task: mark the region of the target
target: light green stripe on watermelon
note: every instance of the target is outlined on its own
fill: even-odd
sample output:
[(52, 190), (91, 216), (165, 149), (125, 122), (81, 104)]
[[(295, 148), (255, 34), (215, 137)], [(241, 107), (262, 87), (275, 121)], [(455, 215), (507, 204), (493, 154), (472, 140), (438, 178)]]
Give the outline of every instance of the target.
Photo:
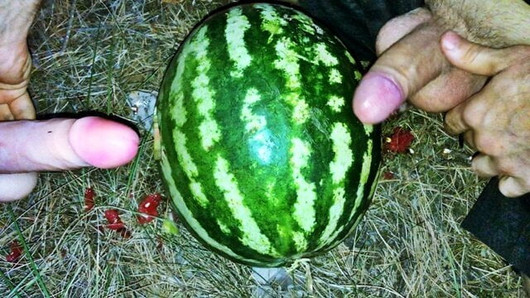
[[(185, 49), (186, 53), (183, 59), (193, 52), (198, 58), (203, 58), (197, 67), (199, 75), (192, 83), (193, 89), (192, 95), (197, 104), (200, 113), (204, 119), (199, 128), (202, 139), (203, 147), (208, 148), (212, 146), (214, 141), (219, 138), (219, 130), (212, 116), (214, 93), (210, 90), (208, 77), (205, 74), (210, 67), (210, 61), (205, 58), (207, 54), (208, 40), (206, 36), (207, 27), (203, 27), (198, 33), (194, 43)], [(190, 181), (189, 187), (194, 197), (201, 206), (205, 206), (209, 203), (200, 183), (196, 181), (199, 174), (198, 168), (193, 159), (187, 147), (188, 140), (186, 136), (180, 129), (187, 121), (187, 112), (184, 106), (184, 97), (182, 93), (182, 82), (175, 80), (172, 84), (172, 95), (175, 99), (170, 106), (172, 118), (176, 126), (173, 132), (173, 139), (177, 141), (175, 147), (182, 169)], [(185, 69), (179, 67), (176, 73), (182, 73)]]
[[(363, 161), (361, 174), (360, 178), (359, 185), (365, 185), (369, 181), (370, 175), (374, 169), (372, 167), (372, 155), (371, 153), (373, 149), (373, 141), (369, 138), (367, 144), (367, 148), (363, 156)], [(364, 193), (365, 189), (364, 187), (358, 187), (356, 195), (356, 202), (354, 210), (358, 209), (363, 200), (362, 199), (366, 194)], [(355, 215), (354, 211), (350, 216), (350, 220)]]
[(300, 125), (306, 122), (309, 118), (310, 114), (308, 105), (301, 93), (301, 79), (299, 59), (301, 58), (300, 54), (290, 47), (296, 46), (289, 38), (280, 38), (275, 47), (277, 58), (273, 63), (276, 68), (285, 72), (286, 89), (291, 91), (290, 93), (284, 96), (284, 98), (293, 108), (293, 118), (296, 124)]
[(186, 146), (187, 141), (187, 137), (178, 129), (174, 129), (173, 134), (173, 138), (178, 141), (175, 149), (179, 156), (179, 162), (185, 174), (190, 178), (196, 177), (198, 174), (198, 169), (191, 156)]
[(331, 138), (333, 145), (334, 158), (330, 165), (330, 173), (334, 184), (339, 185), (344, 182), (347, 172), (353, 164), (353, 152), (350, 146), (352, 141), (351, 136), (349, 132), (347, 127), (342, 123), (335, 123), (332, 129)]
[(190, 190), (192, 194), (193, 194), (195, 198), (202, 207), (207, 207), (208, 203), (209, 202), (207, 197), (204, 193), (201, 182), (200, 184), (192, 178), (190, 178), (191, 182), (190, 183)]
[[(314, 204), (317, 197), (315, 184), (308, 181), (304, 176), (302, 170), (308, 166), (311, 153), (311, 148), (310, 143), (298, 138), (291, 139), (290, 158), (290, 164), (292, 168), (293, 181), (295, 186), (297, 196), (294, 205), (293, 217), (304, 232), (307, 233), (311, 232), (315, 225), (316, 209), (315, 211)], [(301, 92), (301, 88), (300, 59), (304, 60), (306, 59), (293, 49), (296, 46), (292, 40), (288, 38), (280, 38), (275, 47), (277, 58), (274, 62), (274, 66), (285, 73), (284, 78), (286, 83), (285, 88), (288, 92), (281, 97), (293, 108), (292, 117), (296, 126), (301, 125), (307, 122), (310, 116), (309, 107)], [(298, 251), (303, 251), (307, 246), (307, 240), (302, 232), (293, 232), (293, 240)]]
[(257, 102), (261, 100), (260, 95), (258, 90), (254, 88), (250, 88), (247, 92), (244, 100), (241, 115), (242, 120), (246, 123), (245, 128), (248, 133), (254, 133), (266, 127), (267, 123), (266, 117), (262, 115), (258, 115), (254, 114), (252, 110), (252, 106)]
[(192, 96), (197, 105), (198, 112), (203, 118), (201, 123), (199, 126), (199, 133), (201, 138), (203, 150), (209, 151), (219, 140), (221, 136), (218, 124), (215, 119), (213, 113), (215, 109), (215, 91), (211, 89), (211, 84), (208, 73), (211, 67), (211, 62), (208, 53), (208, 48), (210, 44), (207, 34), (207, 27), (202, 27), (197, 33), (192, 44), (190, 44), (190, 47), (194, 53), (198, 62), (196, 70), (198, 74), (191, 84), (193, 89)]
[[(300, 66), (299, 62), (300, 54), (292, 48), (294, 45), (290, 38), (282, 37), (278, 41), (275, 47), (277, 58), (274, 62), (274, 66), (278, 69), (284, 71), (285, 73), (284, 79), (286, 80), (286, 88), (291, 90), (296, 91), (301, 88), (300, 71)], [(295, 103), (289, 102), (291, 104)]]
[(261, 12), (261, 16), (263, 20), (261, 26), (262, 30), (270, 33), (270, 36), (268, 40), (270, 42), (273, 36), (278, 34), (283, 34), (283, 26), (287, 25), (287, 21), (279, 16), (277, 12), (273, 7), (269, 5), (257, 4), (256, 6)]
[(329, 52), (326, 45), (322, 43), (319, 43), (314, 46), (314, 50), (316, 54), (316, 61), (319, 62), (323, 63), (325, 66), (329, 67), (336, 66), (338, 63), (338, 59)]
[[(297, 199), (294, 205), (294, 218), (300, 226), (305, 232), (309, 232), (313, 229), (315, 222), (315, 216), (316, 212), (314, 207), (314, 203), (317, 197), (315, 184), (307, 181), (302, 172), (309, 164), (311, 152), (310, 144), (298, 138), (293, 138), (290, 153), (291, 155), (290, 164), (292, 168), (293, 181), (295, 185), (297, 195)], [(303, 248), (306, 243), (299, 243)]]
[(244, 197), (239, 190), (237, 181), (232, 173), (230, 173), (229, 165), (228, 161), (218, 155), (217, 160), (215, 165), (214, 172), (215, 183), (224, 194), (225, 200), (230, 209), (230, 211), (233, 216), (239, 223), (240, 229), (242, 233), (241, 240), (242, 244), (262, 254), (277, 255), (277, 253), (266, 236), (262, 234), (258, 225), (252, 216), (252, 212), (246, 207), (243, 201)]
[(333, 190), (333, 203), (330, 207), (328, 216), (329, 216), (328, 224), (322, 234), (320, 238), (319, 245), (319, 249), (325, 246), (330, 244), (332, 235), (336, 236), (340, 231), (337, 230), (339, 221), (344, 211), (344, 206), (346, 201), (345, 192), (345, 188), (338, 187)]
[(330, 107), (332, 111), (337, 113), (341, 112), (342, 108), (345, 106), (345, 102), (344, 98), (336, 95), (331, 95), (328, 100), (327, 105)]
[(173, 132), (173, 138), (177, 140), (176, 145), (176, 151), (178, 155), (179, 162), (184, 172), (190, 181), (190, 191), (194, 194), (194, 198), (198, 201), (201, 206), (206, 206), (208, 202), (207, 196), (203, 193), (201, 185), (195, 180), (199, 175), (198, 168), (191, 156), (191, 155), (186, 146), (187, 144), (187, 137), (179, 129), (175, 128)]
[(364, 130), (367, 137), (369, 137), (373, 134), (374, 128), (373, 126), (369, 125), (364, 125)]
[(353, 57), (349, 52), (349, 51), (346, 50), (344, 53), (344, 54), (352, 65), (356, 65), (356, 63), (357, 63)]
[[(375, 176), (371, 178), (377, 181), (379, 177), (380, 173), (378, 167), (372, 165), (373, 161), (373, 157), (369, 154), (373, 148), (374, 145), (372, 139), (369, 139), (365, 153), (363, 156), (363, 165), (360, 184), (364, 186), (370, 177), (375, 171)], [(369, 194), (364, 194), (365, 187), (359, 187), (357, 193), (357, 197), (355, 206), (354, 210), (358, 210), (363, 202), (362, 202), (364, 197), (372, 198), (376, 188), (377, 183), (372, 183), (369, 190)], [(357, 215), (357, 218), (354, 222), (347, 234), (350, 234), (357, 226), (362, 217), (357, 214), (356, 215), (353, 211), (349, 218), (350, 223), (354, 218)], [(373, 126), (365, 126), (366, 131), (373, 131)]]
[(329, 211), (329, 220), (323, 233), (322, 234), (320, 242), (321, 245), (327, 245), (331, 235), (336, 232), (339, 220), (344, 211), (345, 197), (346, 193), (344, 187), (347, 172), (350, 170), (354, 162), (354, 157), (353, 152), (351, 149), (351, 136), (349, 131), (345, 124), (341, 123), (334, 123), (331, 135), (333, 146), (334, 157), (329, 167), (334, 187), (333, 194), (333, 202)]
[(342, 83), (343, 78), (339, 71), (335, 68), (333, 68), (330, 70), (329, 77), (331, 83), (340, 84)]
[(319, 43), (314, 45), (313, 49), (316, 58), (316, 62), (321, 63), (329, 69), (328, 74), (330, 83), (338, 84), (342, 84), (343, 77), (335, 66), (337, 66), (339, 62), (337, 57), (330, 53), (327, 47), (324, 43)]
[(170, 106), (171, 113), (171, 117), (174, 122), (178, 127), (182, 127), (185, 123), (187, 120), (187, 113), (185, 108), (184, 107), (184, 98), (182, 93), (177, 93), (175, 94), (171, 94), (174, 99), (174, 100)]
[(363, 75), (359, 72), (361, 71), (355, 71), (354, 74), (354, 78), (359, 81), (361, 80), (362, 76)]
[(224, 223), (219, 219), (216, 219), (216, 222), (219, 227), (221, 231), (222, 232), (227, 235), (229, 235), (231, 232), (230, 228)]
[(307, 33), (308, 34), (313, 35), (316, 33), (322, 34), (323, 33), (319, 26), (318, 28), (313, 21), (313, 20), (309, 18), (305, 15), (301, 13), (296, 13), (291, 16), (292, 19), (297, 21), (299, 23), (300, 29)]
[(231, 76), (238, 78), (243, 77), (243, 72), (251, 63), (252, 59), (247, 50), (244, 38), (245, 36), (245, 31), (250, 28), (250, 24), (246, 16), (242, 15), (241, 9), (236, 7), (228, 12), (227, 17), (227, 23), (225, 33), (226, 42), (230, 59), (235, 65), (235, 69), (230, 71)]

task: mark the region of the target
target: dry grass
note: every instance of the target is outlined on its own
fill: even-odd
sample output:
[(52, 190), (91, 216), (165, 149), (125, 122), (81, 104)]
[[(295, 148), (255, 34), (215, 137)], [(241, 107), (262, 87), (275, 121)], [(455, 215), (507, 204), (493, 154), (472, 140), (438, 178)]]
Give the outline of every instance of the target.
[[(466, 158), (471, 152), (458, 147), (457, 141), (445, 135), (441, 129), (441, 118), (412, 110), (385, 125), (387, 133), (398, 125), (411, 128), (416, 137), (412, 154), (385, 156), (384, 171), (394, 171), (395, 178), (380, 183), (372, 206), (354, 235), (330, 253), (315, 259), (298, 263), (288, 270), (291, 282), (287, 287), (277, 283), (262, 286), (252, 278), (251, 268), (234, 264), (207, 251), (182, 228), (179, 236), (169, 237), (162, 232), (160, 219), (142, 227), (135, 221), (137, 201), (146, 194), (163, 191), (156, 164), (152, 156), (152, 138), (148, 131), (142, 130), (143, 140), (138, 158), (130, 165), (116, 170), (87, 169), (63, 173), (43, 173), (36, 191), (26, 200), (0, 206), (0, 255), (8, 255), (10, 242), (18, 238), (27, 251), (16, 265), (0, 259), (0, 297), (38, 297), (42, 296), (89, 297), (246, 297), (251, 296), (278, 297), (521, 297), (520, 280), (500, 258), (460, 228), (459, 224), (472, 205), (484, 184), (471, 173)], [(86, 111), (98, 111), (126, 118), (134, 122), (134, 116), (125, 99), (129, 93), (139, 90), (156, 91), (167, 61), (191, 27), (209, 11), (228, 1), (179, 1), (175, 4), (162, 4), (158, 1), (123, 1), (49, 0), (44, 6), (32, 31), (31, 42), (35, 66), (31, 90), (40, 115)], [(119, 209), (123, 220), (131, 231), (131, 238), (125, 238), (113, 231), (97, 229), (106, 223), (102, 212), (110, 207)], [(84, 190), (91, 186), (96, 192), (96, 208), (84, 213)], [(161, 217), (172, 216), (168, 204), (164, 202)], [(448, 154), (443, 152), (445, 148), (453, 150)]]

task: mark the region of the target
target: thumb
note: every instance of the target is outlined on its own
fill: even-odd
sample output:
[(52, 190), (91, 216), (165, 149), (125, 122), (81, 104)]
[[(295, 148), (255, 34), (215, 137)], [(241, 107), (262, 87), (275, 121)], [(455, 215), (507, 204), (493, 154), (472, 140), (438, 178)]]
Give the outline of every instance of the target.
[(0, 173), (16, 173), (40, 171), (48, 171), (72, 169), (87, 166), (93, 166), (103, 168), (112, 168), (128, 163), (137, 153), (139, 141), (139, 136), (135, 131), (126, 125), (98, 117), (85, 117), (78, 119), (54, 119), (43, 121), (14, 121), (0, 122)]
[(466, 71), (476, 74), (488, 76), (493, 76), (524, 59), (530, 57), (530, 52), (528, 47), (520, 46), (514, 46), (501, 49), (497, 49), (486, 47), (467, 41), (454, 32), (449, 31), (444, 33), (441, 39), (441, 43), (443, 52), (449, 61), (455, 66)]
[(361, 81), (355, 92), (353, 102), (354, 112), (363, 123), (378, 123), (383, 121), (394, 111), (410, 96), (414, 94), (429, 82), (439, 76), (443, 69), (449, 65), (442, 53), (439, 44), (439, 39), (442, 32), (440, 28), (432, 23), (421, 25), (382, 54)]

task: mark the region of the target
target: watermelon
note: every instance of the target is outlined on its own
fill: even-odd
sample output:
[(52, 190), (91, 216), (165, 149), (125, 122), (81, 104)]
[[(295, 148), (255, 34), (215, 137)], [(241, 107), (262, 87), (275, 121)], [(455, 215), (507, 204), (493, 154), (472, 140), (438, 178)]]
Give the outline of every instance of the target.
[(254, 3), (236, 5), (214, 13), (197, 25), (183, 42), (167, 68), (158, 97), (155, 118), (155, 150), (160, 159), (162, 176), (178, 214), (191, 233), (208, 248), (236, 262), (259, 267), (276, 267), (288, 264), (299, 258), (308, 258), (330, 250), (351, 233), (369, 205), (376, 183), (380, 158), (380, 130), (378, 126), (363, 125), (352, 113), (351, 99), (361, 76), (358, 65), (341, 42), (329, 31), (298, 10), (277, 4)]

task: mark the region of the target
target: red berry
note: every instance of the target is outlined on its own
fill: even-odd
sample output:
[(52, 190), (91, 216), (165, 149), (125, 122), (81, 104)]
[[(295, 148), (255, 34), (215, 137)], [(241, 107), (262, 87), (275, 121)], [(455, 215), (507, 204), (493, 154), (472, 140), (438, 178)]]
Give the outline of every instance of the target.
[(19, 244), (16, 240), (10, 244), (10, 248), (11, 252), (6, 257), (6, 261), (9, 262), (17, 262), (20, 257), (23, 251), (22, 247)]
[(404, 153), (409, 150), (410, 146), (414, 139), (414, 137), (410, 131), (397, 126), (394, 130), (392, 135), (386, 138), (385, 148), (389, 151), (399, 153)]
[(141, 201), (139, 205), (138, 210), (141, 214), (137, 216), (138, 221), (141, 225), (152, 221), (156, 215), (158, 217), (158, 213), (157, 209), (162, 198), (160, 194), (156, 193), (155, 194), (151, 194), (147, 196)]
[(122, 222), (120, 218), (117, 210), (114, 209), (110, 209), (105, 211), (105, 216), (109, 224), (106, 226), (108, 229), (115, 230), (119, 230), (125, 227), (124, 223)]
[(94, 199), (95, 193), (93, 189), (92, 188), (88, 188), (85, 190), (84, 199), (85, 207), (85, 211), (89, 211), (93, 209), (94, 205)]

